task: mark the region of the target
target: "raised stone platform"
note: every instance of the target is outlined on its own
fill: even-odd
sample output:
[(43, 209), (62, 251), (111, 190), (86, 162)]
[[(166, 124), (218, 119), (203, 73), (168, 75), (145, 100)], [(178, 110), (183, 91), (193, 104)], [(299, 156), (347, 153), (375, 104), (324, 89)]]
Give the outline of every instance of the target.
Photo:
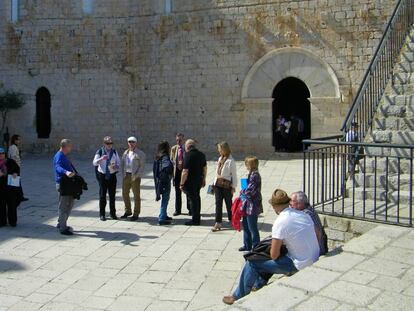
[(321, 259), (311, 267), (305, 269), (290, 277), (283, 277), (261, 290), (248, 296), (225, 310), (232, 311), (241, 310), (246, 311), (307, 310), (335, 310), (339, 311), (358, 310), (413, 310), (414, 300), (414, 230), (407, 228), (379, 225), (358, 238), (353, 239), (342, 248), (337, 249)]

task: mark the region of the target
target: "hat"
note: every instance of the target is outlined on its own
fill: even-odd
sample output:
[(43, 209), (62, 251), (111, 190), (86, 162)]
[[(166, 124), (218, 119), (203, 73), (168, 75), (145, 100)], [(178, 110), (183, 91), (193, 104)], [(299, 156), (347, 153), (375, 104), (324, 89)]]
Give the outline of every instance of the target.
[(133, 136), (132, 136), (130, 137), (129, 137), (127, 141), (130, 142), (130, 141), (135, 142), (137, 142), (137, 138)]
[(4, 148), (0, 147), (0, 154), (5, 154), (6, 153)]
[(113, 143), (113, 141), (111, 137), (110, 136), (106, 136), (105, 138), (104, 136), (103, 143), (105, 144), (109, 143)]
[(275, 206), (288, 205), (290, 201), (290, 198), (285, 191), (278, 189), (276, 189), (273, 193), (271, 198), (269, 201), (269, 203), (273, 206)]

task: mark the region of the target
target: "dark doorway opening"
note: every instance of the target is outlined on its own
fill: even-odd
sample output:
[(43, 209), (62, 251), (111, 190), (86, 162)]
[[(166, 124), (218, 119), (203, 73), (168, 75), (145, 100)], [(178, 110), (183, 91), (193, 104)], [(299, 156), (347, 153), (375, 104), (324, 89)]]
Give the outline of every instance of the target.
[[(283, 151), (294, 152), (302, 150), (301, 140), (311, 138), (311, 118), (310, 91), (304, 82), (299, 79), (292, 77), (288, 77), (278, 83), (273, 91), (273, 106), (272, 110), (273, 130), (273, 145), (276, 151)], [(281, 122), (280, 116), (285, 120)]]
[(46, 87), (42, 87), (37, 90), (36, 95), (36, 127), (38, 138), (49, 138), (51, 131), (51, 97), (50, 93)]

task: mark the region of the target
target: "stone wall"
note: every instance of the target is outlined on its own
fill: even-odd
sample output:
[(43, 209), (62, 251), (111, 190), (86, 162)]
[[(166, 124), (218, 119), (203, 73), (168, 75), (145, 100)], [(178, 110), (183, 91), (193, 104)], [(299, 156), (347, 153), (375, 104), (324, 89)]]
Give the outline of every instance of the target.
[[(93, 12), (86, 14), (82, 11), (82, 1), (22, 0), (20, 4), (20, 20), (16, 23), (10, 23), (10, 1), (0, 2), (0, 79), (2, 86), (26, 93), (30, 103), (22, 110), (12, 114), (9, 124), (11, 131), (22, 133), (27, 148), (31, 143), (54, 144), (64, 136), (73, 138), (82, 150), (95, 149), (103, 136), (109, 134), (121, 141), (131, 134), (139, 136), (146, 151), (152, 152), (156, 143), (162, 139), (173, 140), (173, 132), (180, 131), (199, 140), (204, 150), (212, 150), (214, 142), (227, 139), (236, 152), (249, 152), (264, 155), (271, 153), (271, 97), (251, 103), (243, 101), (241, 96), (244, 80), (254, 64), (271, 51), (287, 47), (301, 48), (314, 55), (331, 68), (337, 80), (340, 94), (338, 98), (312, 98), (313, 137), (337, 133), (344, 115), (396, 1), (382, 0), (308, 0), (304, 1), (270, 0), (173, 0), (173, 13), (164, 15), (164, 0), (107, 0), (93, 1)], [(41, 86), (47, 87), (52, 95), (52, 132), (49, 140), (38, 140), (35, 128), (35, 92)], [(274, 86), (269, 86), (270, 95)]]
[(345, 218), (341, 217), (329, 216), (320, 214), (320, 217), (325, 230), (328, 237), (328, 246), (330, 251), (338, 247), (342, 246), (353, 238), (358, 237), (372, 229), (378, 225), (376, 223)]

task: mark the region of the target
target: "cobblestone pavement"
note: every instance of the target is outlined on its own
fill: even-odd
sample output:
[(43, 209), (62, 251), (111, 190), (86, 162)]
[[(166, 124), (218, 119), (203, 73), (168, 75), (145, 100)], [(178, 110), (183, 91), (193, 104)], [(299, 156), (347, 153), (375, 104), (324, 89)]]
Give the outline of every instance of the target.
[[(160, 205), (154, 201), (153, 183), (148, 164), (148, 174), (143, 180), (142, 191), (143, 203), (141, 219), (137, 222), (107, 220), (102, 223), (98, 218), (98, 191), (90, 159), (78, 159), (74, 161), (79, 172), (87, 178), (90, 189), (77, 203), (69, 222), (76, 232), (74, 237), (62, 237), (55, 228), (56, 223), (57, 195), (55, 190), (50, 157), (33, 157), (25, 158), (22, 180), (26, 196), (31, 199), (19, 208), (19, 219), (17, 228), (0, 228), (0, 311), (7, 310), (115, 310), (125, 311), (130, 310), (219, 310), (225, 308), (221, 303), (222, 296), (229, 293), (234, 286), (243, 263), (242, 255), (236, 250), (241, 246), (242, 235), (230, 229), (213, 234), (210, 229), (214, 222), (214, 199), (202, 190), (202, 206), (203, 226), (190, 228), (183, 225), (189, 216), (176, 217), (172, 226), (161, 227), (156, 224)], [(263, 195), (266, 203), (274, 188), (280, 187), (288, 191), (298, 190), (301, 186), (302, 161), (288, 158), (276, 161), (262, 161), (260, 167), (263, 180)], [(265, 203), (265, 214), (260, 218), (262, 237), (268, 233), (275, 218), (273, 211)], [(124, 212), (119, 188), (117, 194), (118, 217)], [(407, 263), (384, 267), (391, 272), (397, 269), (400, 273)], [(214, 172), (213, 165), (209, 163), (208, 183), (212, 181)], [(169, 214), (173, 213), (174, 194), (169, 205)], [(379, 290), (371, 289), (369, 295), (376, 295)], [(244, 172), (241, 161), (239, 173)], [(339, 282), (337, 286), (345, 286), (344, 282)], [(368, 278), (373, 272), (364, 274)], [(373, 268), (380, 269), (374, 262)], [(407, 252), (406, 260), (410, 260)]]

